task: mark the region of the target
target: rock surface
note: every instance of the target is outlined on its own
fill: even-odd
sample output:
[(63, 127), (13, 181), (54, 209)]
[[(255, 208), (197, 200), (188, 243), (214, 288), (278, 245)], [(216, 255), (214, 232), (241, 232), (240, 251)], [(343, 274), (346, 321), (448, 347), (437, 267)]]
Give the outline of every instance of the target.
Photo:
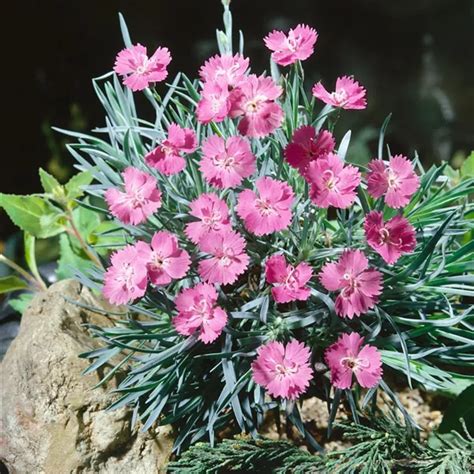
[(98, 347), (97, 342), (91, 339), (81, 324), (89, 323), (105, 326), (111, 323), (106, 316), (85, 310), (65, 300), (79, 301), (94, 306), (98, 305), (92, 294), (74, 281), (61, 281), (37, 296), (23, 316), (19, 334), (10, 347), (0, 367), (0, 379), (2, 387), (2, 415), (0, 427), (0, 458), (11, 473), (29, 474), (104, 473), (151, 474), (163, 472), (172, 448), (173, 439), (171, 427), (161, 427), (146, 434), (131, 430), (130, 410), (105, 411), (111, 400), (108, 391), (117, 386), (112, 378), (106, 388), (91, 389), (99, 380), (97, 373), (84, 376), (80, 374), (88, 365), (87, 361), (79, 358), (78, 354)]

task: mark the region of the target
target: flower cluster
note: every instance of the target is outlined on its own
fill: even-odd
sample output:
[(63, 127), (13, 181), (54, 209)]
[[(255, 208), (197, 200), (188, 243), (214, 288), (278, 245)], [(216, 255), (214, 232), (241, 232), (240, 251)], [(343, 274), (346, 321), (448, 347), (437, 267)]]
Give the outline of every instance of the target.
[[(166, 136), (143, 156), (139, 168), (129, 167), (123, 172), (123, 191), (116, 188), (107, 189), (105, 196), (111, 214), (125, 224), (134, 225), (142, 224), (159, 211), (163, 198), (155, 176), (169, 177), (186, 171), (188, 157), (197, 154), (202, 178), (212, 190), (201, 194), (190, 202), (184, 232), (179, 236), (163, 230), (152, 235), (150, 245), (141, 240), (114, 253), (104, 279), (104, 294), (112, 303), (127, 304), (143, 296), (149, 283), (154, 286), (164, 286), (185, 278), (191, 267), (199, 279), (191, 288), (184, 288), (175, 298), (177, 313), (172, 322), (179, 335), (195, 335), (204, 343), (213, 343), (225, 329), (228, 319), (226, 311), (217, 304), (220, 292), (226, 293), (225, 287), (234, 284), (258, 263), (247, 252), (248, 242), (289, 229), (295, 219), (295, 206), (299, 198), (289, 182), (264, 174), (258, 166), (253, 140), (269, 136), (282, 126), (285, 118), (280, 99), (285, 89), (271, 77), (249, 73), (249, 59), (240, 54), (213, 55), (200, 69), (200, 97), (195, 110), (196, 121), (202, 125), (213, 124), (208, 135), (200, 142), (195, 129), (169, 122)], [(370, 161), (365, 180), (357, 166), (346, 163), (336, 151), (336, 140), (331, 130), (320, 130), (312, 124), (305, 124), (293, 130), (288, 143), (281, 152), (287, 162), (307, 183), (309, 197), (316, 209), (336, 208), (342, 210), (354, 206), (362, 185), (373, 199), (383, 198), (388, 207), (398, 209), (408, 204), (419, 183), (412, 164), (402, 155), (392, 156), (387, 163), (380, 158)], [(277, 305), (304, 303), (311, 297), (311, 288), (319, 283), (335, 297), (335, 311), (338, 316), (350, 319), (364, 315), (376, 305), (383, 290), (383, 274), (371, 265), (362, 248), (345, 248), (337, 261), (326, 262), (318, 271), (307, 261), (288, 262), (284, 255), (277, 253), (260, 259), (270, 293)], [(307, 390), (312, 376), (310, 347), (295, 339), (285, 344), (272, 341), (259, 347), (252, 367), (254, 380), (275, 397), (294, 399)], [(367, 345), (361, 348), (363, 338), (356, 333), (343, 335), (325, 351), (332, 382), (338, 389), (352, 386), (352, 372), (362, 387), (375, 387), (381, 376), (381, 356), (374, 347)], [(366, 214), (364, 224), (367, 250), (372, 249), (388, 264), (394, 264), (402, 255), (413, 251), (416, 245), (415, 231), (406, 218), (398, 214), (385, 221), (383, 212), (374, 210)], [(121, 51), (117, 57), (115, 71), (124, 76), (124, 85), (135, 91), (166, 78), (170, 56), (167, 48), (160, 48), (148, 59), (145, 47), (138, 44)], [(272, 61), (286, 67), (307, 60), (313, 53), (318, 36), (315, 30), (305, 25), (300, 25), (286, 33), (274, 30), (263, 41), (272, 52)], [(335, 92), (328, 92), (319, 81), (312, 89), (313, 96), (336, 109), (363, 109), (367, 106), (365, 89), (350, 76), (337, 78)], [(224, 136), (215, 124), (235, 119), (235, 134)], [(196, 247), (192, 257), (180, 245), (180, 241), (187, 247), (186, 239)]]
[[(463, 370), (472, 358), (468, 348), (468, 321), (473, 307), (464, 299), (474, 295), (471, 272), (474, 255), (469, 239), (474, 205), (468, 201), (474, 179), (454, 185), (442, 181), (442, 167), (423, 171), (420, 161), (384, 152), (385, 123), (379, 136), (378, 155), (365, 161), (354, 155), (350, 132), (341, 134), (339, 118), (345, 110), (362, 112), (367, 106), (367, 92), (352, 76), (340, 75), (332, 91), (319, 82), (308, 89), (304, 83), (303, 62), (310, 62), (319, 36), (314, 29), (302, 24), (288, 31), (271, 31), (262, 41), (271, 55), (270, 74), (255, 74), (240, 42), (239, 53), (233, 51), (229, 2), (224, 0), (224, 31), (217, 31), (219, 52), (204, 62), (195, 81), (182, 73), (165, 85), (171, 58), (167, 48), (160, 48), (150, 57), (142, 45), (133, 45), (122, 20), (126, 48), (117, 55), (115, 70), (122, 82), (111, 73), (95, 80), (96, 91), (107, 112), (106, 125), (94, 137), (82, 133), (71, 148), (79, 167), (92, 173), (96, 182), (85, 187), (84, 209), (105, 211), (109, 216), (97, 232), (86, 237), (91, 256), (100, 246), (103, 268), (78, 269), (78, 279), (93, 288), (102, 287), (104, 298), (120, 306), (122, 316), (114, 328), (93, 328), (107, 348), (90, 352), (95, 368), (108, 362), (127, 371), (117, 390), (124, 396), (115, 405), (130, 404), (147, 429), (156, 421), (177, 424), (177, 449), (208, 435), (211, 439), (233, 419), (244, 432), (257, 433), (265, 411), (281, 405), (291, 422), (304, 431), (296, 399), (315, 395), (326, 400), (333, 416), (344, 399), (354, 408), (361, 395), (368, 400), (381, 390), (394, 397), (381, 375), (395, 370), (410, 377), (416, 359), (416, 380), (430, 388), (450, 379), (458, 364)], [(137, 106), (151, 106), (145, 119), (137, 114)], [(143, 90), (145, 101), (135, 101), (137, 91)]]

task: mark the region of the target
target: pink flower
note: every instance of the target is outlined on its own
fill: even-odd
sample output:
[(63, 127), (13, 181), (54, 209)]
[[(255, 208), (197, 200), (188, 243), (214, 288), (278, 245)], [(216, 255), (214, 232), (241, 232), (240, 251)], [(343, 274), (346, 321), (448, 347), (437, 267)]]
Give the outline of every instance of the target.
[(157, 182), (154, 177), (133, 167), (128, 167), (122, 174), (124, 181), (124, 193), (115, 188), (108, 189), (105, 194), (105, 199), (112, 215), (124, 223), (134, 225), (141, 224), (161, 206), (161, 193), (157, 186)]
[(368, 192), (372, 197), (378, 198), (385, 194), (385, 203), (392, 208), (398, 208), (406, 206), (409, 202), (411, 197), (419, 187), (419, 179), (414, 170), (413, 165), (407, 158), (402, 155), (397, 155), (390, 158), (388, 165), (382, 160), (376, 158), (369, 163), (368, 184)]
[(145, 156), (145, 160), (148, 165), (159, 170), (162, 174), (171, 175), (181, 172), (185, 167), (186, 163), (182, 155), (186, 153), (193, 153), (197, 148), (197, 138), (194, 131), (188, 128), (183, 128), (173, 122), (168, 129), (168, 138), (164, 140), (161, 144), (151, 151)]
[(273, 255), (267, 260), (265, 268), (266, 272), (266, 278), (267, 282), (274, 285), (272, 289), (272, 294), (276, 302), (281, 303), (286, 303), (298, 300), (303, 301), (307, 300), (310, 295), (310, 288), (305, 286), (312, 276), (312, 269), (305, 261), (294, 267), (287, 263), (284, 255)]
[(240, 83), (238, 88), (234, 89), (231, 94), (232, 106), (230, 112), (231, 118), (242, 117), (238, 125), (238, 129), (241, 134), (252, 137), (263, 137), (268, 135), (278, 128), (282, 123), (284, 116), (283, 110), (275, 101), (282, 93), (282, 88), (274, 83), (270, 77), (258, 76), (251, 74)]
[(151, 243), (145, 250), (148, 272), (148, 276), (151, 282), (156, 285), (167, 285), (174, 279), (179, 279), (184, 277), (189, 269), (191, 262), (189, 255), (186, 251), (180, 248), (177, 237), (168, 231), (159, 231), (154, 234)]
[(242, 236), (236, 232), (228, 229), (217, 232), (211, 232), (201, 238), (199, 245), (201, 251), (210, 255), (210, 258), (204, 259), (199, 263), (198, 272), (202, 279), (209, 283), (228, 284), (234, 283), (237, 279), (238, 275), (242, 274), (247, 269), (249, 261), (248, 255), (244, 252), (245, 246), (245, 241)]
[(310, 162), (319, 158), (333, 151), (335, 146), (335, 141), (333, 135), (328, 131), (324, 130), (317, 133), (314, 127), (310, 126), (302, 126), (295, 131), (293, 135), (292, 140), (286, 147), (284, 152), (286, 160), (291, 166), (298, 169), (301, 174), (304, 175)]
[(251, 176), (255, 172), (256, 166), (256, 159), (251, 150), (250, 144), (246, 139), (236, 136), (229, 137), (226, 141), (222, 138), (216, 135), (212, 135), (202, 144), (202, 157), (200, 168), (207, 182), (215, 187), (223, 189), (239, 186), (244, 178)]
[(318, 36), (316, 31), (308, 26), (299, 24), (295, 29), (290, 29), (287, 36), (284, 32), (275, 30), (267, 35), (264, 39), (265, 45), (273, 52), (271, 56), (273, 61), (279, 65), (286, 66), (294, 63), (298, 60), (305, 60), (312, 55)]
[(375, 305), (382, 290), (382, 275), (379, 271), (372, 269), (368, 270), (368, 261), (362, 251), (358, 250), (345, 250), (338, 262), (325, 264), (321, 271), (319, 278), (322, 284), (327, 290), (332, 291), (342, 290), (337, 297), (335, 304), (336, 313), (340, 316), (346, 316), (351, 319), (354, 317), (366, 312)]
[(229, 54), (222, 55), (216, 55), (208, 59), (200, 69), (199, 74), (202, 81), (207, 83), (212, 82), (219, 82), (229, 88), (237, 86), (240, 82), (244, 78), (249, 66), (249, 59), (244, 57), (240, 54), (236, 54), (233, 56)]
[(162, 81), (167, 77), (168, 73), (166, 69), (171, 60), (171, 56), (167, 48), (158, 48), (152, 56), (148, 59), (146, 47), (140, 44), (136, 44), (119, 52), (116, 58), (114, 69), (116, 73), (121, 75), (125, 78), (123, 83), (133, 91), (139, 91), (145, 89), (151, 83)]
[(213, 286), (205, 283), (201, 283), (192, 288), (185, 289), (175, 298), (175, 303), (178, 310), (178, 315), (173, 320), (173, 324), (180, 335), (188, 336), (198, 331), (199, 335), (198, 339), (207, 344), (213, 342), (221, 333), (227, 321), (227, 314), (223, 309), (215, 304), (217, 300), (217, 293)]
[(221, 122), (227, 117), (231, 108), (231, 97), (227, 85), (221, 81), (222, 82), (208, 82), (204, 84), (201, 94), (201, 98), (197, 105), (196, 114), (199, 122), (206, 124), (212, 121), (215, 122)]
[(340, 389), (349, 389), (352, 385), (352, 375), (354, 374), (359, 384), (365, 388), (371, 388), (376, 386), (382, 378), (382, 367), (381, 354), (374, 346), (368, 345), (361, 347), (364, 339), (357, 333), (350, 334), (343, 334), (336, 343), (332, 344), (325, 352), (325, 358), (331, 373), (331, 383), (336, 387)]
[(369, 245), (380, 254), (385, 261), (389, 264), (394, 264), (402, 254), (412, 252), (416, 246), (416, 235), (415, 230), (405, 217), (398, 215), (384, 223), (383, 218), (383, 212), (371, 211), (365, 218), (364, 227), (366, 238)]
[(146, 250), (147, 245), (143, 242), (139, 242), (134, 245), (129, 245), (113, 253), (111, 257), (111, 263), (104, 275), (104, 281), (103, 294), (108, 301), (113, 304), (126, 304), (144, 295), (146, 291), (147, 285)]
[(190, 214), (200, 220), (186, 224), (185, 234), (193, 243), (198, 244), (201, 238), (211, 232), (216, 231), (220, 231), (226, 229), (231, 229), (229, 217), (229, 211), (226, 202), (213, 193), (202, 194), (190, 203)]
[(282, 343), (274, 341), (259, 347), (257, 354), (257, 358), (253, 361), (252, 366), (253, 378), (256, 383), (262, 386), (274, 397), (280, 397), (288, 399), (295, 399), (300, 395), (305, 392), (313, 375), (313, 371), (310, 366), (310, 349), (303, 344), (294, 339), (284, 346)]
[(250, 190), (245, 190), (240, 193), (238, 197), (238, 203), (236, 207), (236, 211), (240, 218), (243, 219), (245, 226), (248, 230), (258, 236), (269, 234), (285, 229), (290, 225), (292, 218), (292, 213), (291, 209), (294, 198), (294, 194), (292, 189), (287, 183), (267, 177), (263, 177), (256, 180), (256, 184), (257, 192)]
[(357, 192), (356, 190), (361, 180), (360, 172), (353, 165), (344, 165), (343, 161), (334, 153), (330, 153), (318, 159), (310, 162), (307, 168), (306, 177), (311, 185), (310, 196), (313, 202), (318, 206), (324, 208), (331, 206), (339, 208), (347, 208), (354, 202)]
[(321, 100), (325, 103), (336, 107), (340, 107), (344, 109), (365, 109), (367, 105), (366, 97), (366, 90), (355, 80), (347, 76), (344, 76), (337, 79), (336, 84), (336, 90), (330, 94), (322, 85), (320, 81), (313, 86), (312, 92), (315, 97)]

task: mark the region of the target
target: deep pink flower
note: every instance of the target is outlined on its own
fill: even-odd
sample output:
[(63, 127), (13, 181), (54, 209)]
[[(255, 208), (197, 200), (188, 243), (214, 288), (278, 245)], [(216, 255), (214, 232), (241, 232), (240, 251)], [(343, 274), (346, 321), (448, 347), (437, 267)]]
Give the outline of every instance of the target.
[(233, 56), (229, 54), (225, 54), (223, 55), (216, 55), (208, 59), (200, 69), (199, 74), (202, 81), (207, 83), (216, 82), (223, 84), (228, 88), (232, 88), (238, 85), (243, 78), (244, 78), (249, 66), (249, 59), (244, 57), (240, 54), (236, 54)]
[(188, 336), (198, 331), (199, 335), (198, 339), (207, 344), (213, 342), (221, 333), (227, 321), (227, 314), (222, 308), (216, 305), (218, 295), (213, 286), (205, 283), (200, 283), (194, 287), (182, 290), (180, 294), (176, 297), (175, 302), (178, 311), (178, 315), (173, 318), (173, 324), (180, 335)]
[(318, 36), (316, 31), (308, 26), (299, 24), (295, 29), (290, 29), (287, 36), (284, 32), (275, 30), (267, 35), (264, 39), (265, 45), (273, 52), (271, 56), (273, 61), (279, 65), (286, 66), (294, 63), (298, 60), (305, 60), (312, 55)]
[(409, 202), (411, 197), (419, 187), (419, 179), (414, 170), (413, 165), (404, 155), (397, 155), (390, 158), (388, 165), (383, 160), (377, 159), (372, 160), (368, 165), (369, 171), (367, 179), (368, 183), (368, 192), (372, 197), (378, 198), (385, 194), (385, 203), (392, 208), (398, 208), (406, 206)]
[(408, 220), (399, 214), (386, 222), (383, 219), (383, 213), (378, 211), (371, 211), (365, 218), (364, 226), (366, 238), (369, 245), (380, 254), (385, 261), (389, 264), (394, 264), (402, 254), (412, 252), (416, 246), (416, 235), (414, 227), (410, 224)]
[(264, 387), (270, 395), (287, 399), (295, 399), (300, 395), (305, 392), (313, 375), (313, 371), (310, 365), (310, 349), (298, 341), (294, 339), (284, 346), (282, 343), (274, 341), (259, 347), (257, 354), (257, 358), (253, 361), (252, 366), (253, 378), (256, 383)]
[(274, 83), (273, 78), (262, 76), (257, 77), (255, 74), (251, 74), (241, 81), (238, 88), (234, 89), (231, 94), (231, 98), (232, 106), (230, 112), (231, 118), (242, 117), (238, 125), (238, 129), (241, 134), (252, 137), (263, 137), (268, 135), (280, 126), (284, 117), (284, 113), (280, 106), (275, 101), (282, 93), (282, 88)]
[(239, 186), (244, 178), (251, 176), (255, 172), (256, 166), (256, 159), (251, 150), (250, 144), (245, 138), (237, 136), (231, 136), (226, 140), (216, 135), (212, 135), (202, 144), (202, 156), (200, 168), (207, 182), (215, 187), (223, 189)]
[(335, 153), (330, 153), (320, 158), (310, 162), (307, 168), (306, 177), (311, 185), (310, 196), (313, 202), (318, 206), (324, 208), (331, 206), (339, 208), (348, 208), (354, 201), (357, 194), (357, 187), (360, 183), (361, 179), (361, 175), (357, 168), (351, 165), (344, 166), (343, 162)]
[(304, 175), (310, 162), (327, 154), (334, 151), (335, 145), (335, 141), (333, 136), (328, 130), (322, 130), (318, 134), (313, 126), (303, 126), (295, 130), (291, 141), (286, 147), (284, 153), (287, 162), (293, 167), (298, 169), (301, 174)]
[(105, 193), (105, 199), (112, 215), (124, 223), (135, 225), (142, 223), (159, 208), (161, 207), (161, 193), (157, 186), (156, 178), (133, 167), (127, 167), (122, 174), (124, 181), (124, 192), (120, 191), (116, 188), (110, 188)]
[(189, 255), (186, 251), (180, 248), (177, 237), (169, 231), (159, 231), (154, 234), (151, 243), (145, 250), (148, 272), (148, 276), (151, 282), (156, 285), (168, 285), (172, 280), (183, 278), (189, 269), (191, 262)]
[(200, 220), (195, 222), (187, 223), (185, 230), (185, 234), (193, 243), (198, 244), (201, 238), (211, 232), (216, 231), (220, 231), (224, 229), (231, 229), (229, 217), (229, 211), (225, 201), (221, 199), (214, 193), (202, 194), (190, 203), (190, 214)]
[(104, 281), (103, 294), (108, 301), (113, 304), (126, 304), (144, 295), (147, 287), (147, 271), (146, 262), (147, 254), (146, 250), (147, 244), (143, 242), (138, 242), (134, 245), (129, 245), (113, 253), (111, 257), (111, 263), (104, 275)]
[(284, 255), (273, 255), (267, 261), (265, 267), (267, 282), (274, 285), (272, 289), (272, 294), (276, 302), (281, 303), (286, 303), (298, 300), (303, 301), (307, 300), (310, 295), (310, 288), (305, 286), (312, 276), (312, 269), (306, 262), (302, 262), (295, 267), (287, 263)]
[(314, 85), (312, 91), (313, 95), (327, 104), (345, 109), (365, 109), (367, 105), (366, 97), (366, 91), (364, 87), (360, 86), (358, 82), (348, 76), (344, 76), (337, 79), (336, 84), (336, 90), (330, 94), (320, 82)]
[(197, 118), (199, 122), (206, 124), (212, 121), (215, 122), (221, 122), (228, 116), (231, 108), (231, 97), (227, 85), (223, 82), (214, 81), (205, 83), (201, 92), (201, 97), (198, 103), (196, 111)]
[(267, 177), (263, 177), (256, 180), (256, 184), (257, 192), (250, 190), (245, 190), (240, 193), (238, 197), (238, 203), (236, 207), (236, 211), (240, 218), (243, 219), (245, 226), (248, 230), (258, 236), (264, 235), (285, 229), (290, 225), (292, 217), (292, 213), (291, 209), (294, 198), (294, 194), (292, 188), (285, 182), (280, 181)]
[(197, 138), (195, 133), (192, 129), (179, 127), (176, 123), (171, 123), (168, 129), (168, 137), (159, 145), (145, 156), (145, 160), (148, 165), (159, 170), (162, 173), (166, 175), (172, 175), (180, 172), (186, 167), (186, 162), (182, 155), (194, 152), (197, 148)]
[(148, 59), (146, 47), (137, 44), (118, 52), (115, 63), (114, 71), (124, 77), (123, 83), (133, 91), (139, 91), (145, 89), (151, 83), (162, 81), (167, 77), (168, 73), (166, 69), (171, 60), (171, 56), (167, 48), (158, 48), (152, 56)]
[(332, 291), (342, 290), (337, 297), (335, 304), (336, 313), (340, 316), (346, 316), (351, 319), (355, 316), (365, 313), (375, 305), (382, 290), (382, 275), (378, 270), (368, 269), (368, 261), (362, 251), (358, 250), (345, 250), (338, 262), (325, 264), (321, 271), (319, 277), (322, 284), (327, 290)]
[(368, 345), (362, 346), (364, 338), (355, 333), (341, 335), (337, 342), (330, 346), (325, 353), (325, 358), (331, 373), (331, 383), (336, 387), (340, 389), (349, 389), (352, 385), (352, 376), (354, 374), (359, 384), (365, 388), (371, 388), (376, 386), (382, 378), (382, 367), (381, 354), (374, 346)]
[(249, 258), (245, 251), (245, 241), (242, 236), (236, 232), (228, 229), (217, 232), (211, 232), (201, 238), (199, 242), (199, 247), (202, 252), (210, 255), (210, 257), (201, 261), (198, 268), (198, 272), (202, 279), (208, 283), (231, 284), (235, 282), (240, 274), (244, 273), (248, 266)]

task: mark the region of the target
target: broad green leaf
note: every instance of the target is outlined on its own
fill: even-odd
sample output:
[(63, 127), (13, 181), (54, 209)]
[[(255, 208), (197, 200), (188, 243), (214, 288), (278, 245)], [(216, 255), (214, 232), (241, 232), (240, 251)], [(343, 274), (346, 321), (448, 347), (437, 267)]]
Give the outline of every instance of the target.
[(21, 314), (23, 314), (33, 298), (34, 294), (32, 293), (22, 293), (18, 298), (10, 299), (8, 303), (14, 310)]
[(39, 273), (36, 261), (35, 244), (35, 237), (27, 232), (24, 232), (24, 250), (25, 260), (32, 274), (40, 281)]
[(70, 200), (73, 200), (83, 195), (84, 193), (83, 187), (89, 185), (93, 179), (93, 174), (89, 171), (82, 171), (72, 177), (66, 185), (65, 184), (67, 198)]
[(59, 280), (75, 277), (74, 271), (79, 270), (83, 272), (89, 269), (92, 265), (90, 261), (82, 257), (75, 252), (72, 246), (69, 238), (66, 234), (62, 234), (59, 241), (60, 251), (60, 257), (58, 261), (58, 267), (56, 271), (56, 275)]
[(461, 168), (460, 173), (463, 179), (472, 178), (474, 177), (474, 150), (466, 159), (463, 164)]
[(56, 179), (56, 178), (41, 168), (40, 167), (39, 172), (41, 183), (45, 192), (54, 196), (60, 196), (64, 193), (63, 188), (60, 183)]
[(58, 234), (64, 231), (64, 226), (59, 222), (62, 215), (62, 211), (54, 206), (47, 200), (39, 196), (33, 195), (25, 195), (25, 196), (9, 194), (0, 194), (0, 207), (3, 207), (13, 222), (15, 224), (23, 230), (39, 238), (47, 238)]
[(10, 275), (5, 277), (0, 277), (0, 294), (2, 294), (14, 291), (29, 288), (26, 282), (18, 277), (13, 275)]
[(460, 418), (463, 418), (470, 433), (474, 428), (474, 406), (473, 402), (474, 398), (474, 383), (467, 388), (449, 405), (444, 414), (443, 419), (439, 427), (439, 433), (448, 433), (453, 430), (460, 432), (462, 432), (462, 426), (460, 422)]

